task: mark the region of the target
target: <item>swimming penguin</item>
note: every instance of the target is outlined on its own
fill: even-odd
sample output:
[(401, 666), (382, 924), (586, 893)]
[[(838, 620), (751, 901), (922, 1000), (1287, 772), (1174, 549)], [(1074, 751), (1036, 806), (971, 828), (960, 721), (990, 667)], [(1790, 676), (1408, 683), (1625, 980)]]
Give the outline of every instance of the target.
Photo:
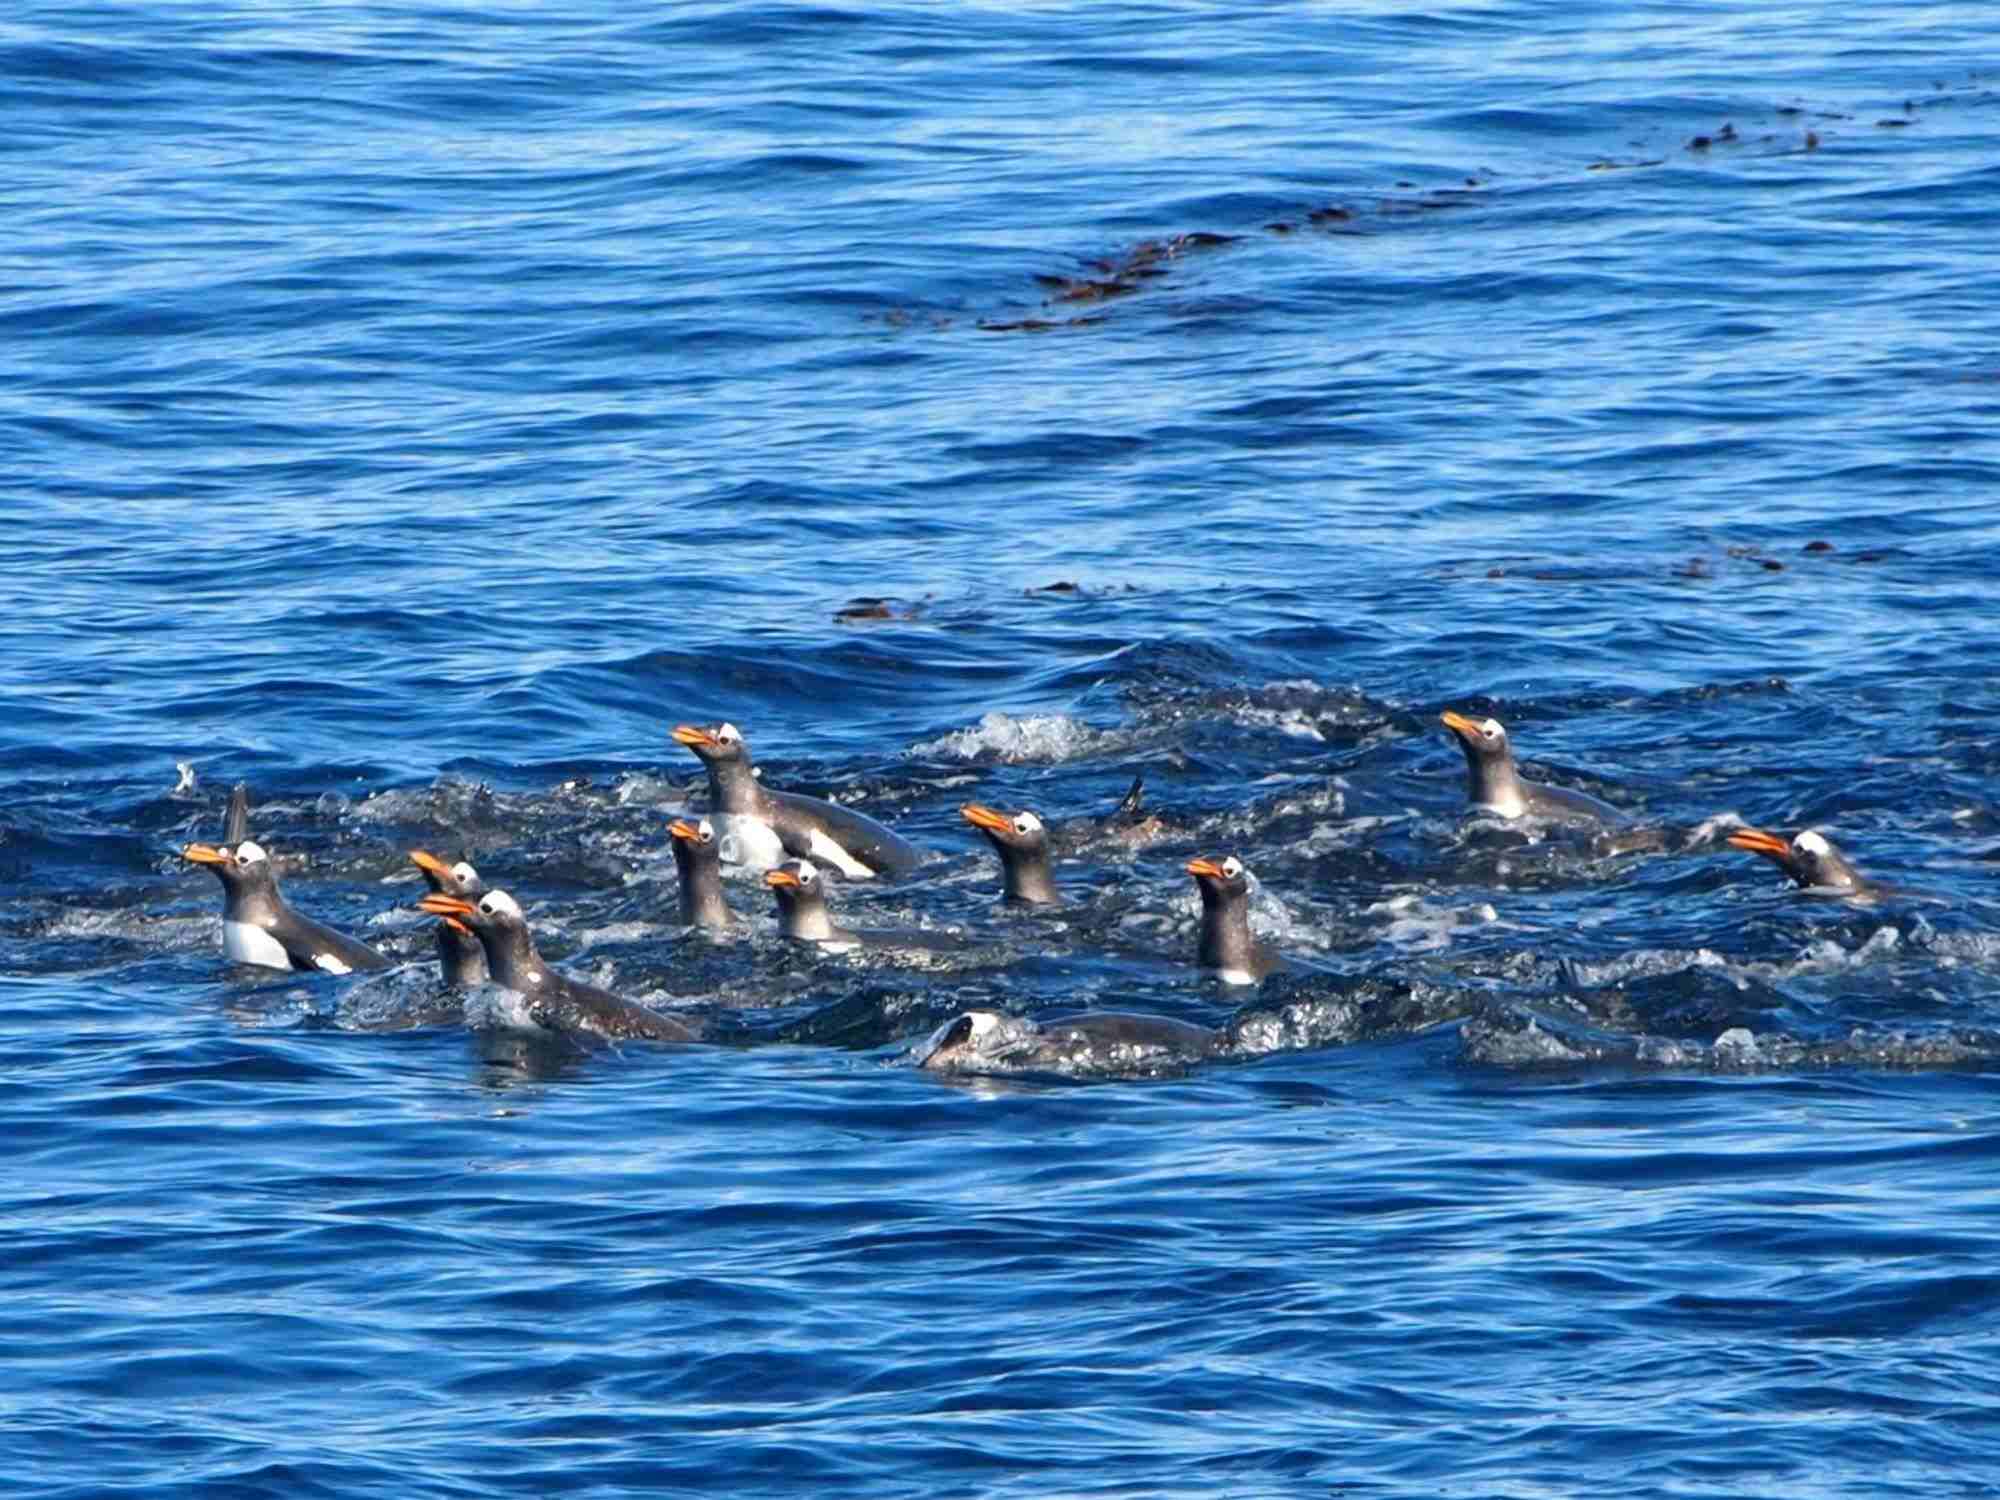
[(699, 1035), (692, 1026), (593, 986), (566, 977), (549, 967), (536, 950), (519, 905), (504, 890), (490, 890), (474, 902), (445, 894), (427, 894), (417, 904), (421, 910), (470, 927), (484, 947), (488, 971), (495, 984), (520, 996), (518, 1016), (534, 1029), (570, 1036), (591, 1036), (613, 1040), (693, 1041)]
[(210, 867), (222, 882), (225, 891), (224, 942), (226, 956), (237, 962), (276, 968), (341, 974), (389, 967), (389, 960), (367, 945), (294, 912), (284, 901), (266, 851), (254, 841), (244, 840), (232, 846), (187, 845), (181, 853), (186, 860)]
[[(436, 941), (443, 977), (448, 985), (467, 988), (486, 982), (489, 977), (483, 946), (476, 935), (462, 923), (446, 920), (437, 923)], [(475, 868), (463, 860), (450, 867), (425, 850), (411, 850), (408, 858), (419, 868), (432, 892), (472, 900), (484, 893), (484, 886)]]
[(1441, 714), (1441, 722), (1457, 736), (1467, 764), (1468, 800), (1473, 807), (1510, 819), (1530, 816), (1562, 823), (1619, 826), (1631, 822), (1627, 815), (1609, 804), (1580, 792), (1527, 782), (1518, 775), (1505, 726), (1492, 717), (1478, 722), (1450, 710)]
[(1196, 880), (1203, 907), (1201, 933), (1196, 957), (1201, 968), (1214, 971), (1223, 984), (1250, 985), (1287, 967), (1285, 960), (1251, 933), (1248, 920), (1250, 882), (1248, 872), (1237, 858), (1230, 856), (1218, 861), (1206, 858), (1193, 859), (1184, 867)]
[(1159, 1016), (1113, 1012), (1085, 1012), (1039, 1022), (989, 1011), (971, 1011), (943, 1024), (912, 1054), (917, 1066), (933, 1071), (973, 1073), (1052, 1072), (1071, 1074), (1131, 1074), (1176, 1069), (1216, 1054), (1223, 1044), (1220, 1032)]
[(734, 725), (725, 723), (709, 728), (683, 724), (674, 729), (673, 738), (701, 758), (708, 772), (712, 807), (720, 831), (737, 836), (738, 862), (763, 870), (776, 866), (787, 855), (819, 862), (850, 878), (908, 875), (921, 862), (922, 853), (915, 845), (868, 816), (822, 799), (765, 788), (753, 774), (749, 747)]
[(719, 843), (713, 821), (704, 817), (696, 824), (678, 818), (669, 825), (673, 856), (678, 871), (681, 924), (711, 930), (727, 930), (737, 923), (725, 900), (720, 871)]
[(1037, 815), (1025, 810), (1010, 816), (972, 802), (961, 806), (961, 816), (982, 832), (998, 854), (1002, 865), (1005, 900), (1011, 903), (1056, 905), (1063, 902), (1062, 894), (1054, 883), (1046, 829)]
[(1886, 893), (1888, 889), (1862, 876), (1829, 840), (1816, 830), (1805, 830), (1788, 840), (1781, 835), (1746, 827), (1730, 834), (1725, 842), (1736, 848), (1762, 855), (1779, 864), (1799, 888), (1812, 894), (1854, 898), (1863, 898)]
[(848, 953), (860, 948), (950, 951), (965, 947), (963, 939), (953, 933), (923, 929), (853, 930), (834, 924), (824, 898), (824, 879), (810, 861), (795, 859), (766, 873), (765, 881), (778, 900), (781, 930), (787, 938), (816, 944), (828, 953)]

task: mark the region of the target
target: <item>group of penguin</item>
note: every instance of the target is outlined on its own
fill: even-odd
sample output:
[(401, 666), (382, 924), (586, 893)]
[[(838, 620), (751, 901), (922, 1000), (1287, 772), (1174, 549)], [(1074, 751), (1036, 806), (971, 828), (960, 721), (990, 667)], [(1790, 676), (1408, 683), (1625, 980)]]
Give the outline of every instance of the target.
[[(682, 925), (716, 931), (735, 926), (720, 876), (726, 843), (735, 862), (765, 871), (785, 937), (835, 953), (884, 944), (900, 947), (956, 945), (952, 934), (923, 931), (874, 934), (837, 925), (826, 903), (821, 866), (852, 879), (901, 877), (917, 868), (923, 852), (880, 822), (834, 802), (766, 787), (754, 772), (749, 746), (735, 725), (677, 726), (672, 737), (702, 760), (709, 782), (710, 814), (670, 824)], [(475, 868), (414, 849), (409, 856), (430, 888), (416, 906), (440, 919), (435, 936), (443, 978), (455, 988), (491, 984), (504, 1001), (494, 1012), (506, 1025), (573, 1040), (696, 1042), (699, 1026), (564, 975), (541, 959), (519, 904), (503, 890), (486, 888)], [(975, 1010), (942, 1025), (913, 1054), (918, 1066), (956, 1072), (1066, 1070), (1081, 1056), (1129, 1067), (1196, 1061), (1223, 1048), (1223, 1032), (1160, 1016), (1088, 1011), (1041, 1021)], [(338, 975), (388, 967), (391, 961), (368, 945), (302, 915), (285, 903), (268, 852), (248, 836), (248, 793), (240, 784), (233, 792), (221, 845), (188, 844), (181, 856), (214, 871), (224, 887), (224, 949), (236, 963)], [(1505, 727), (1448, 711), (1440, 719), (1464, 751), (1471, 808), (1492, 815), (1605, 831), (1631, 825), (1620, 810), (1582, 793), (1521, 778)], [(1287, 962), (1250, 931), (1251, 875), (1233, 855), (1188, 861), (1203, 904), (1196, 963), (1227, 985), (1254, 986)], [(971, 802), (960, 814), (999, 854), (1006, 902), (1035, 906), (1060, 905), (1046, 828), (1034, 812), (1005, 813)], [(1745, 827), (1728, 835), (1728, 844), (1775, 861), (1799, 888), (1814, 893), (1864, 900), (1879, 892), (1816, 830), (1788, 836)]]

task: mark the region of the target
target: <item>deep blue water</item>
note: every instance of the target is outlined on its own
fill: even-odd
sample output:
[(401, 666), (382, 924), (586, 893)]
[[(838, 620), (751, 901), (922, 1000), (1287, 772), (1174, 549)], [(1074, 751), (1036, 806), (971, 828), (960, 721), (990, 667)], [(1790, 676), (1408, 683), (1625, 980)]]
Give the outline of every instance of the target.
[[(412, 1495), (1987, 1496), (2000, 1469), (2000, 1006), (2000, 713), (1992, 591), (2000, 577), (2000, 71), (1982, 7), (1505, 1), (1434, 9), (567, 4), (16, 7), (0, 25), (0, 930), (5, 930), (0, 1494)], [(790, 951), (754, 877), (730, 882), (750, 935), (717, 942), (678, 929), (665, 822), (706, 796), (675, 722), (741, 724), (770, 783), (852, 800), (933, 852), (919, 880), (835, 891), (852, 920), (963, 928), (971, 956), (930, 965)], [(410, 847), (463, 854), (518, 896), (560, 966), (708, 1026), (715, 1044), (556, 1054), (491, 1025), (444, 1022)], [(1165, 1077), (949, 1079), (913, 1067), (912, 1047), (965, 1008), (1137, 1010), (1244, 1029), (1260, 1046)], [(384, 976), (292, 978), (223, 961), (216, 882), (179, 859), (243, 778), (293, 903), (408, 960)], [(1468, 814), (1445, 707), (1505, 718), (1532, 774), (1618, 803), (1656, 836), (1639, 852)], [(1230, 852), (1257, 872), (1256, 925), (1298, 963), (1246, 1000), (1197, 974), (1190, 856)], [(1072, 905), (1055, 921), (1001, 909), (993, 858), (957, 816), (966, 799), (1037, 809), (1054, 827)], [(1820, 828), (1897, 893), (1875, 904), (1810, 899), (1722, 840), (1738, 824)], [(1155, 822), (1111, 817), (1136, 774)]]

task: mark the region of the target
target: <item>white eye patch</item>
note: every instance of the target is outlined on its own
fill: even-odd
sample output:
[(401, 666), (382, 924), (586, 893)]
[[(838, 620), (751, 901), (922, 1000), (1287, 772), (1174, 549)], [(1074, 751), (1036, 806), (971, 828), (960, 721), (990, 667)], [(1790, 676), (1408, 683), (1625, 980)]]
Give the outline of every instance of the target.
[(469, 887), (479, 883), (479, 877), (475, 869), (467, 862), (462, 861), (451, 868), (450, 873), (455, 881), (461, 885)]
[(1044, 826), (1039, 818), (1032, 812), (1022, 811), (1015, 819), (1013, 826), (1016, 833), (1023, 836), (1028, 836), (1041, 831)]
[(1490, 739), (1502, 736), (1505, 732), (1503, 727), (1496, 719), (1488, 718), (1480, 727), (1483, 735)]
[(716, 831), (711, 821), (704, 817), (698, 824), (696, 829), (699, 840), (704, 844), (710, 844), (714, 842), (716, 837)]
[(801, 860), (797, 862), (796, 874), (802, 886), (809, 886), (817, 882), (819, 877), (816, 867), (808, 861)]
[(236, 862), (240, 865), (247, 865), (262, 862), (267, 859), (266, 851), (254, 841), (246, 840), (237, 846), (235, 853)]
[(976, 1042), (991, 1034), (1000, 1027), (1001, 1018), (997, 1013), (981, 1011), (968, 1012), (968, 1017), (971, 1023), (971, 1038)]
[(1824, 857), (1831, 851), (1827, 841), (1815, 831), (1808, 830), (1798, 835), (1793, 842), (1794, 849), (1817, 857)]
[(715, 738), (719, 741), (727, 743), (740, 743), (742, 738), (739, 730), (731, 723), (725, 722), (719, 726), (715, 733)]
[(506, 892), (497, 890), (487, 894), (479, 903), (479, 911), (488, 916), (503, 916), (517, 919), (521, 916), (521, 910), (513, 899)]
[(1236, 857), (1231, 856), (1226, 858), (1221, 868), (1225, 877), (1233, 880), (1244, 872), (1244, 867)]

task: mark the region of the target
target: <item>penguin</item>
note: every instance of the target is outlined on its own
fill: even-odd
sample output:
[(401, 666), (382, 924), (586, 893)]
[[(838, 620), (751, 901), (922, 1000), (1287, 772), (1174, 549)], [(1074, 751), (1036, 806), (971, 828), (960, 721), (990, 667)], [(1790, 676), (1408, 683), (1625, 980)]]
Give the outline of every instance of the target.
[(1217, 1054), (1224, 1044), (1221, 1032), (1160, 1016), (1114, 1012), (1084, 1012), (1039, 1022), (990, 1011), (971, 1011), (944, 1024), (912, 1053), (917, 1066), (926, 1070), (963, 1073), (1036, 1072), (1127, 1074), (1182, 1067)]
[(1001, 859), (1005, 901), (1016, 904), (1060, 905), (1064, 899), (1053, 879), (1046, 828), (1036, 814), (1025, 810), (1009, 816), (973, 802), (961, 806), (961, 816), (983, 833)]
[[(450, 987), (469, 988), (486, 982), (489, 977), (483, 946), (475, 934), (462, 924), (448, 919), (437, 924), (436, 941), (443, 978)], [(450, 867), (425, 850), (411, 850), (408, 857), (420, 870), (433, 893), (475, 900), (485, 889), (476, 869), (464, 860)]]
[(615, 1040), (694, 1041), (699, 1035), (692, 1026), (601, 989), (564, 976), (548, 966), (537, 952), (519, 905), (503, 890), (488, 890), (475, 901), (433, 892), (416, 903), (420, 909), (471, 928), (484, 948), (488, 972), (496, 985), (521, 997), (517, 1015), (529, 1029), (569, 1036)]
[(259, 844), (246, 839), (232, 846), (186, 845), (181, 854), (186, 860), (212, 868), (224, 886), (224, 948), (230, 960), (266, 967), (343, 975), (356, 970), (376, 970), (388, 967), (390, 961), (371, 947), (292, 911), (283, 898), (267, 853)]
[(669, 825), (673, 855), (679, 877), (680, 919), (683, 925), (717, 931), (728, 930), (738, 924), (725, 899), (720, 871), (719, 844), (713, 821), (704, 818), (694, 824), (678, 818)]
[(902, 877), (919, 865), (923, 855), (915, 845), (868, 816), (822, 799), (766, 788), (754, 777), (748, 744), (734, 724), (724, 723), (710, 728), (682, 724), (672, 731), (673, 739), (696, 754), (708, 771), (712, 809), (720, 831), (737, 835), (739, 862), (764, 870), (777, 866), (786, 854), (822, 863), (849, 878)]
[(1886, 893), (1889, 889), (1861, 875), (1837, 848), (1819, 831), (1807, 829), (1788, 840), (1781, 835), (1749, 827), (1732, 832), (1725, 841), (1733, 847), (1765, 856), (1778, 864), (1802, 891), (1812, 894), (1864, 900)]
[(1631, 821), (1625, 813), (1601, 800), (1576, 791), (1527, 782), (1518, 775), (1509, 738), (1503, 725), (1492, 717), (1478, 722), (1450, 710), (1441, 713), (1441, 722), (1456, 735), (1466, 761), (1468, 777), (1468, 800), (1472, 807), (1512, 819), (1530, 816), (1560, 823), (1622, 827)]
[(765, 881), (778, 900), (781, 931), (791, 940), (814, 943), (827, 953), (849, 953), (861, 948), (952, 951), (965, 947), (963, 939), (952, 933), (922, 929), (870, 930), (847, 929), (834, 923), (824, 899), (824, 879), (809, 860), (794, 860), (781, 865), (765, 874)]
[(1212, 970), (1224, 984), (1252, 985), (1288, 966), (1283, 958), (1251, 934), (1248, 919), (1250, 880), (1247, 870), (1236, 857), (1230, 856), (1218, 861), (1206, 858), (1193, 859), (1184, 867), (1196, 880), (1203, 907), (1197, 962), (1203, 969)]

